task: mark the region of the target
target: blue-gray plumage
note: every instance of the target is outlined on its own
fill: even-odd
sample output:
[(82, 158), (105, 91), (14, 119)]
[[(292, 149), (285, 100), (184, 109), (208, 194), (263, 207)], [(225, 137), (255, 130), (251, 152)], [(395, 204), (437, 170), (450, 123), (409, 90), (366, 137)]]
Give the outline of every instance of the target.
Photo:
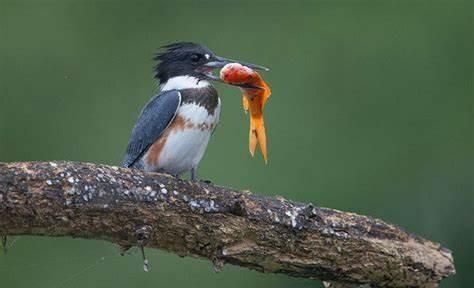
[(162, 92), (151, 99), (144, 107), (132, 131), (126, 152), (123, 162), (123, 167), (130, 167), (141, 168), (142, 164), (140, 159), (147, 150), (160, 136), (169, 125), (175, 116), (181, 101), (180, 91), (174, 90)]

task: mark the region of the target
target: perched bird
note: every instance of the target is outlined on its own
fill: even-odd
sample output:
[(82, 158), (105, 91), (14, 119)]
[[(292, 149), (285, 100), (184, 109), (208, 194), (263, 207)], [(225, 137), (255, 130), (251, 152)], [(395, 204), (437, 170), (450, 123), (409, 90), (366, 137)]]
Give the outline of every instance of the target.
[[(160, 90), (158, 94), (149, 100), (141, 112), (131, 134), (122, 166), (151, 171), (164, 172), (177, 175), (190, 171), (192, 180), (196, 180), (197, 168), (206, 150), (211, 135), (219, 121), (221, 106), (221, 101), (215, 88), (211, 85), (210, 80), (221, 81), (219, 77), (213, 74), (213, 69), (220, 68), (229, 63), (236, 62), (253, 69), (269, 70), (262, 66), (224, 58), (216, 55), (204, 45), (188, 42), (180, 42), (164, 46), (164, 51), (157, 54), (155, 58), (158, 62), (155, 76), (160, 84)], [(253, 88), (248, 84), (234, 84), (237, 86)]]

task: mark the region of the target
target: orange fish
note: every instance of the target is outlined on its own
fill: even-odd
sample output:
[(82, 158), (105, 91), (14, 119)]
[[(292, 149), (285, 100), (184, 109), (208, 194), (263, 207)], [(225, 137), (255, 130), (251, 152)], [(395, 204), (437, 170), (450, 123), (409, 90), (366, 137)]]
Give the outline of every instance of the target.
[(223, 67), (220, 72), (220, 78), (225, 82), (231, 84), (239, 84), (246, 87), (241, 87), (243, 94), (243, 108), (246, 113), (249, 109), (250, 111), (249, 151), (253, 157), (254, 155), (257, 143), (258, 143), (264, 159), (267, 164), (267, 148), (266, 137), (263, 114), (263, 109), (265, 104), (271, 93), (269, 86), (267, 84), (258, 73), (250, 68), (237, 63), (230, 63)]

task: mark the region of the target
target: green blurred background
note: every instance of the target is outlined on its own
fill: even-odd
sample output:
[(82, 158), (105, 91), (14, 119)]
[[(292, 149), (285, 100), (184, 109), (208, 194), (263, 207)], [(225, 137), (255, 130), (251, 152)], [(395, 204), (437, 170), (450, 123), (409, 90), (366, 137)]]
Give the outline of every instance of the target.
[[(474, 257), (473, 136), (473, 2), (453, 1), (247, 1), (26, 1), (0, 0), (0, 161), (46, 160), (63, 159), (119, 165), (132, 126), (142, 106), (157, 90), (152, 75), (152, 56), (159, 46), (178, 40), (202, 42), (220, 55), (270, 66), (272, 71), (264, 74), (274, 92), (266, 107), (270, 162), (266, 167), (260, 155), (252, 159), (247, 151), (248, 119), (242, 111), (240, 93), (237, 89), (217, 84), (224, 105), (221, 121), (200, 168), (200, 175), (219, 184), (370, 215), (401, 225), (410, 231), (439, 242), (453, 250), (458, 274), (443, 282), (442, 287), (469, 287), (473, 282)], [(9, 254), (0, 256), (0, 287), (229, 287), (319, 287), (319, 282), (276, 275), (263, 274), (227, 265), (220, 274), (215, 274), (209, 261), (180, 257), (157, 250), (147, 250), (154, 270), (143, 273), (139, 252), (120, 258), (115, 246), (106, 242), (61, 238), (21, 237), (15, 238)]]

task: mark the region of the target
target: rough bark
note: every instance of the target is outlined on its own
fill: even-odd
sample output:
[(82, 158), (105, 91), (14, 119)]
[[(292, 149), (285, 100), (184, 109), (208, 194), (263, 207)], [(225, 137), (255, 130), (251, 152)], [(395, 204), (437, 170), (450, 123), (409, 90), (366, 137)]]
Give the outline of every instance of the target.
[(370, 217), (290, 201), (280, 197), (269, 197), (203, 183), (181, 180), (165, 174), (150, 173), (103, 165), (68, 162), (26, 162), (22, 163), (0, 163), (0, 235), (29, 235), (68, 236), (95, 239), (105, 239), (123, 246), (135, 245), (142, 242), (146, 247), (163, 249), (184, 256), (208, 258), (218, 267), (226, 263), (242, 266), (262, 272), (281, 273), (293, 276), (356, 284), (367, 284), (372, 287), (436, 287), (440, 280), (455, 273), (451, 252), (440, 245), (406, 232), (398, 227)]

